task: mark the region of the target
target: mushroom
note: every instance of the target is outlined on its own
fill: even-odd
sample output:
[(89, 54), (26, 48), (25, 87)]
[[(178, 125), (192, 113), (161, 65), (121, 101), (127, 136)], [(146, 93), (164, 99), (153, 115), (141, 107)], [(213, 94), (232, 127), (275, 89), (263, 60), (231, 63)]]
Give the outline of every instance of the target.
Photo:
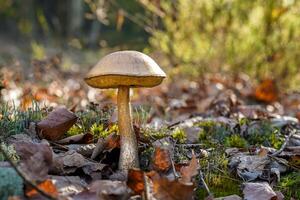
[(119, 51), (110, 54), (102, 58), (88, 74), (85, 79), (85, 82), (92, 87), (101, 89), (112, 88), (117, 88), (118, 90), (117, 98), (118, 116), (118, 124), (121, 140), (121, 147), (119, 163), (119, 168), (121, 171), (125, 171), (131, 168), (139, 168), (138, 149), (137, 139), (133, 129), (131, 116), (130, 95), (130, 88), (147, 87), (153, 87), (158, 85), (162, 82), (166, 75), (154, 60), (145, 54), (135, 51)]

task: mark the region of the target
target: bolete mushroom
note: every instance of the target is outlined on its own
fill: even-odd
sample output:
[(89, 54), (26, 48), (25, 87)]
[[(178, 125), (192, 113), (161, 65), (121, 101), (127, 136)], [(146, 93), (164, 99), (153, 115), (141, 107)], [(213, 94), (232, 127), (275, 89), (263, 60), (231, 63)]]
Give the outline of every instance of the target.
[(110, 88), (117, 88), (118, 90), (117, 98), (118, 114), (118, 125), (121, 138), (121, 147), (119, 163), (119, 170), (125, 171), (131, 168), (135, 168), (139, 167), (138, 148), (136, 137), (133, 128), (131, 116), (130, 95), (130, 88), (145, 87), (153, 87), (158, 85), (162, 82), (166, 75), (154, 60), (145, 54), (135, 51), (119, 51), (110, 54), (102, 58), (88, 74), (85, 79), (85, 82), (92, 87), (101, 89)]

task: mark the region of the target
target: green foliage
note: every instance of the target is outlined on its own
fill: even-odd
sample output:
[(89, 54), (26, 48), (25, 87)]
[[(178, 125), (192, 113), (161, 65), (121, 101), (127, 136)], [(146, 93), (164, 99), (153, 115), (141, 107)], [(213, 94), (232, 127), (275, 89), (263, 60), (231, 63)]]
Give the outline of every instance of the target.
[[(224, 148), (217, 148), (209, 154), (209, 157), (200, 160), (200, 165), (203, 173), (205, 177), (204, 178), (209, 188), (215, 197), (222, 197), (234, 194), (241, 195), (241, 187), (240, 189), (241, 182), (230, 174), (227, 169), (228, 164), (228, 160), (224, 152)], [(197, 192), (199, 199), (205, 199), (208, 195), (204, 188), (200, 188)]]
[(27, 126), (28, 126), (29, 122), (41, 120), (46, 114), (46, 112), (40, 108), (38, 104), (36, 102), (32, 102), (32, 107), (25, 111), (23, 111), (18, 108), (14, 106), (10, 106), (6, 103), (3, 103), (0, 107), (0, 140), (1, 138), (2, 137), (7, 137), (15, 134), (22, 133)]
[(277, 186), (280, 191), (284, 194), (286, 199), (292, 199), (292, 198), (296, 199), (300, 199), (300, 189), (299, 191), (300, 185), (300, 173), (298, 172), (294, 172), (287, 175), (283, 176), (278, 186)]
[(141, 127), (145, 126), (147, 123), (147, 121), (150, 117), (150, 109), (152, 108), (143, 106), (137, 106), (139, 107), (134, 107), (133, 118), (132, 116), (133, 120), (133, 123), (139, 125)]
[(78, 124), (81, 128), (82, 127), (83, 132), (88, 132), (93, 125), (96, 124), (107, 124), (110, 118), (113, 111), (114, 110), (110, 108), (106, 109), (101, 109), (97, 106), (93, 104), (91, 104), (88, 108), (83, 111), (78, 112), (75, 114), (79, 117)]
[(217, 145), (221, 142), (224, 142), (227, 136), (231, 134), (230, 130), (229, 129), (226, 125), (222, 123), (218, 123), (213, 121), (203, 121), (198, 123), (195, 125), (201, 128), (202, 128), (199, 135), (199, 140), (204, 143), (207, 147), (213, 147)]
[(284, 138), (280, 133), (278, 130), (278, 128), (274, 127), (268, 122), (262, 122), (259, 127), (251, 129), (249, 132), (249, 136), (246, 138), (250, 145), (262, 145), (277, 148), (277, 149), (281, 147), (282, 143), (284, 142)]
[(83, 129), (79, 126), (76, 124), (74, 125), (69, 129), (65, 135), (67, 137), (77, 135), (83, 133)]
[(151, 127), (145, 127), (147, 128), (143, 127), (145, 128), (142, 127), (141, 131), (142, 133), (145, 137), (150, 138), (155, 140), (160, 139), (166, 137), (169, 133), (170, 131), (165, 127), (161, 128), (158, 130)]
[(225, 146), (228, 147), (246, 148), (248, 145), (247, 141), (239, 135), (235, 134), (234, 134), (230, 136), (225, 138)]
[(114, 132), (117, 133), (118, 133), (118, 128), (117, 124), (114, 124), (106, 129), (105, 130), (103, 124), (96, 124), (96, 123), (92, 125), (90, 129), (91, 134), (95, 136), (96, 138), (100, 137), (104, 138), (108, 136), (109, 135)]
[(177, 128), (174, 129), (171, 135), (173, 139), (174, 139), (178, 142), (180, 143), (184, 143), (186, 140), (186, 133), (181, 129), (177, 127)]
[(255, 0), (251, 1), (237, 0), (230, 1), (218, 0), (206, 1), (208, 0), (193, 0), (189, 1), (183, 0), (172, 1), (166, 0), (162, 0), (159, 5), (165, 14), (161, 19), (162, 24), (159, 24), (149, 40), (151, 45), (155, 50), (160, 50), (165, 56), (171, 67), (177, 66), (173, 73), (188, 74), (197, 77), (205, 72), (210, 72), (229, 71), (233, 73), (245, 72), (255, 78), (273, 77), (280, 81), (282, 86), (290, 86), (294, 89), (300, 82), (299, 68), (300, 62), (299, 57), (300, 47), (297, 43), (300, 33), (300, 15), (298, 11), (300, 5), (300, 1), (290, 1), (286, 0), (278, 1), (266, 0), (268, 1)]
[(0, 200), (7, 200), (9, 196), (22, 196), (23, 194), (23, 181), (21, 177), (16, 173), (14, 169), (10, 168), (1, 168), (0, 173)]

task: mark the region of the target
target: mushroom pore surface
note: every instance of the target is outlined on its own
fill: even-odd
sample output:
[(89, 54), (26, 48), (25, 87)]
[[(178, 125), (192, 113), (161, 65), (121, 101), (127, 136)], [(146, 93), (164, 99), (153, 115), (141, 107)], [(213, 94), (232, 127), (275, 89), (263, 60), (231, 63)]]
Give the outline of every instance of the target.
[(134, 88), (135, 87), (153, 87), (158, 85), (163, 81), (164, 77), (154, 76), (138, 76), (118, 75), (103, 75), (94, 77), (86, 78), (85, 77), (85, 82), (89, 85), (96, 88), (104, 88), (102, 89), (109, 88), (117, 88), (120, 86), (126, 86)]

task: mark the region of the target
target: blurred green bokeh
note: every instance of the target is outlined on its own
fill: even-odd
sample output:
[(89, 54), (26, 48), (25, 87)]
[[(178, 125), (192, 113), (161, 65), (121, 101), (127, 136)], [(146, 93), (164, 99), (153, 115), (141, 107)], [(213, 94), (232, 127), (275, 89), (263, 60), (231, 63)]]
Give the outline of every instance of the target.
[[(283, 88), (296, 89), (300, 82), (300, 1), (292, 0), (253, 0), (249, 1), (241, 0), (129, 0), (71, 0), (62, 1), (56, 0), (51, 1), (43, 0), (29, 0), (25, 2), (20, 0), (0, 0), (0, 38), (11, 37), (16, 38), (15, 42), (22, 43), (31, 50), (30, 58), (40, 59), (47, 56), (47, 49), (54, 46), (64, 52), (72, 51), (85, 56), (78, 65), (89, 65), (105, 53), (121, 49), (135, 49), (160, 56), (158, 60), (163, 67), (170, 69), (169, 74), (178, 75), (189, 78), (198, 78), (207, 73), (213, 73), (218, 72), (231, 75), (246, 73), (254, 80), (273, 78)], [(13, 57), (0, 50), (0, 65), (5, 59)], [(66, 56), (66, 63), (78, 62), (75, 55), (74, 61)]]

